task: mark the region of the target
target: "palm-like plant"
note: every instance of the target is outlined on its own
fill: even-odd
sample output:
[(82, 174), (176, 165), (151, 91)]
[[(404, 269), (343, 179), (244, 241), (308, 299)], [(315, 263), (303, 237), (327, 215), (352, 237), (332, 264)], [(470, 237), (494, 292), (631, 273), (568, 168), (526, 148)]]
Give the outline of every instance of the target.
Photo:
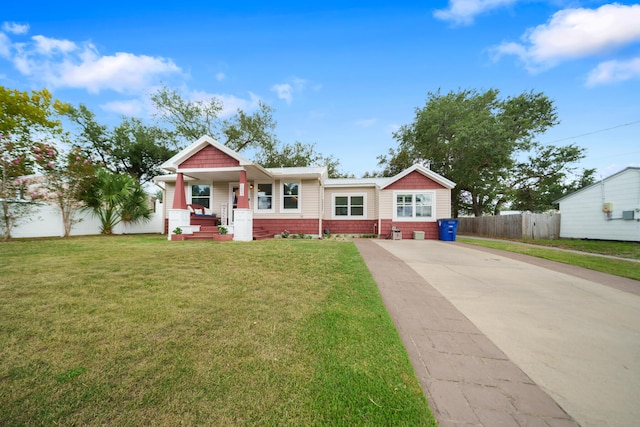
[(147, 221), (151, 218), (151, 211), (147, 203), (147, 196), (139, 182), (129, 175), (125, 174), (114, 174), (102, 168), (97, 170), (95, 181), (85, 194), (84, 200), (88, 209), (101, 220), (101, 234), (112, 234), (115, 226), (122, 221), (132, 223)]

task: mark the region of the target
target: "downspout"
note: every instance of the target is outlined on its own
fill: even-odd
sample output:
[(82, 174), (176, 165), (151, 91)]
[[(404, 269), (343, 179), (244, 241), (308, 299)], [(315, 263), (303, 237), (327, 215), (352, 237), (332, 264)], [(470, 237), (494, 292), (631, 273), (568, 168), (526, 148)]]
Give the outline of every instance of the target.
[(380, 189), (378, 185), (376, 185), (375, 188), (374, 194), (376, 201), (376, 205), (375, 203), (376, 208), (377, 224), (377, 229), (378, 237), (380, 237), (381, 228), (381, 224), (380, 203)]
[(322, 178), (320, 177), (318, 178), (319, 186), (319, 209), (318, 234), (321, 239), (323, 236), (323, 225), (324, 203), (324, 188), (322, 184)]

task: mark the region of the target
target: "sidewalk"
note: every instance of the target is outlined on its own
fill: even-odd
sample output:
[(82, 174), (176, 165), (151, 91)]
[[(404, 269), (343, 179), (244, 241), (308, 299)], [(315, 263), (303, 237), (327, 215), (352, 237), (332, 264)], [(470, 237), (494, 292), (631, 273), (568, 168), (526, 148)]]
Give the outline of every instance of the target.
[(386, 306), (401, 336), (421, 385), (440, 427), (457, 426), (536, 426), (557, 427), (578, 425), (549, 395), (542, 390), (468, 319), (422, 277), (399, 258), (388, 252), (374, 241), (361, 239), (354, 241), (377, 283)]

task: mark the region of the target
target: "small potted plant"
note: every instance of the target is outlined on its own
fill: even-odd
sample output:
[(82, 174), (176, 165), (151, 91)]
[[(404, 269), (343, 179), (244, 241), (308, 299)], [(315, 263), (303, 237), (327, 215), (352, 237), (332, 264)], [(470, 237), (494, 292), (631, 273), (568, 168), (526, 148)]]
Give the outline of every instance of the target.
[(172, 232), (171, 239), (173, 241), (183, 241), (184, 239), (184, 235), (182, 234), (182, 230), (180, 227), (176, 227)]
[(214, 234), (213, 238), (217, 241), (229, 241), (233, 239), (233, 235), (229, 234), (228, 233), (228, 229), (226, 226), (218, 225), (218, 234)]
[(282, 238), (287, 238), (291, 235), (290, 234), (288, 230), (284, 230), (281, 234)]

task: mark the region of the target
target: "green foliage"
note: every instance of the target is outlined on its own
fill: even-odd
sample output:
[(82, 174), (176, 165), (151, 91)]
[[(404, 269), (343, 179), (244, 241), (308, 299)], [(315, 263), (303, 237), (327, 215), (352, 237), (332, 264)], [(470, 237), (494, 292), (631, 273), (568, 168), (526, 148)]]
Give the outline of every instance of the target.
[(24, 92), (10, 89), (0, 86), (0, 200), (1, 210), (0, 233), (7, 239), (11, 238), (11, 229), (22, 220), (26, 219), (34, 206), (32, 202), (38, 198), (36, 193), (31, 198), (31, 192), (27, 191), (31, 181), (24, 176), (34, 173), (34, 161), (31, 151), (33, 144), (41, 140), (53, 139), (62, 135), (62, 128), (60, 122), (53, 117), (65, 110), (67, 106), (59, 101), (53, 99), (50, 93), (45, 89), (40, 91)]
[(101, 234), (112, 234), (115, 226), (122, 221), (132, 223), (150, 220), (151, 210), (148, 204), (147, 195), (138, 181), (126, 174), (115, 174), (103, 168), (99, 168), (91, 185), (84, 194), (83, 199), (88, 209), (101, 220)]
[[(512, 202), (527, 206), (533, 210), (545, 210), (551, 208), (550, 199), (566, 183), (574, 169), (567, 167), (583, 157), (584, 150), (571, 145), (566, 147), (544, 146), (534, 141), (535, 137), (558, 123), (557, 113), (552, 101), (542, 93), (526, 92), (514, 97), (500, 98), (498, 89), (491, 89), (484, 92), (465, 90), (443, 94), (439, 92), (429, 93), (425, 107), (416, 111), (413, 123), (404, 126), (393, 135), (399, 143), (398, 147), (389, 151), (388, 155), (379, 158), (385, 176), (396, 174), (415, 163), (422, 163), (456, 183), (456, 187), (452, 192), (453, 214), (472, 213), (478, 216), (484, 213), (496, 212), (506, 203)], [(519, 161), (523, 157), (527, 157), (526, 161)], [(531, 192), (535, 188), (538, 193)]]
[(79, 221), (74, 216), (83, 205), (82, 198), (92, 184), (95, 177), (96, 168), (92, 161), (77, 147), (72, 148), (66, 155), (61, 155), (54, 146), (44, 143), (36, 143), (32, 149), (33, 157), (45, 176), (41, 186), (43, 190), (42, 197), (60, 208), (64, 231), (64, 237), (68, 237), (74, 224)]
[(577, 266), (605, 273), (636, 280), (640, 280), (640, 271), (637, 261), (628, 261), (566, 251), (562, 251), (544, 247), (549, 246), (578, 250), (600, 254), (609, 254), (638, 259), (638, 250), (631, 247), (637, 247), (638, 243), (618, 243), (617, 247), (624, 247), (629, 255), (625, 255), (621, 253), (611, 253), (611, 249), (603, 250), (606, 245), (610, 248), (616, 246), (610, 242), (592, 242), (586, 243), (581, 246), (566, 239), (556, 240), (554, 244), (546, 244), (540, 240), (531, 241), (529, 245), (525, 245), (498, 240), (484, 239), (467, 239), (463, 237), (457, 240), (464, 243), (496, 249), (523, 254)]
[(339, 170), (339, 161), (332, 156), (326, 156), (316, 151), (315, 145), (298, 142), (291, 144), (279, 142), (275, 134), (276, 123), (273, 117), (274, 109), (259, 100), (257, 110), (250, 114), (240, 109), (231, 117), (224, 120), (219, 116), (223, 108), (223, 101), (213, 97), (208, 100), (188, 101), (178, 92), (165, 86), (152, 95), (151, 99), (159, 112), (158, 117), (170, 126), (171, 132), (185, 144), (191, 143), (204, 135), (208, 135), (219, 141), (224, 145), (238, 152), (251, 149), (255, 153), (254, 160), (263, 166), (271, 168), (313, 166), (326, 166), (330, 177), (343, 177), (348, 176)]
[(310, 166), (327, 167), (328, 175), (333, 178), (340, 177), (352, 177), (340, 170), (340, 162), (332, 156), (326, 156), (316, 151), (314, 144), (304, 144), (297, 141), (293, 144), (280, 144), (269, 149), (262, 149), (256, 153), (255, 161), (265, 167), (272, 168)]
[(212, 137), (228, 147), (236, 151), (241, 151), (248, 148), (265, 148), (269, 149), (275, 145), (276, 141), (274, 130), (273, 109), (262, 102), (258, 102), (258, 109), (254, 113), (249, 114), (240, 109), (231, 118), (223, 120), (220, 115), (223, 109), (223, 102), (215, 97), (205, 100), (191, 101), (186, 99), (177, 91), (164, 86), (150, 97), (158, 112), (158, 117), (172, 128), (172, 132), (187, 145), (205, 135)]
[(78, 145), (82, 147), (88, 156), (112, 172), (129, 174), (142, 182), (147, 182), (155, 176), (162, 174), (159, 165), (173, 156), (177, 151), (177, 145), (173, 134), (159, 127), (145, 125), (137, 118), (123, 118), (120, 124), (111, 129), (97, 121), (94, 113), (81, 103), (78, 107), (69, 107), (65, 114), (79, 129), (76, 139)]

